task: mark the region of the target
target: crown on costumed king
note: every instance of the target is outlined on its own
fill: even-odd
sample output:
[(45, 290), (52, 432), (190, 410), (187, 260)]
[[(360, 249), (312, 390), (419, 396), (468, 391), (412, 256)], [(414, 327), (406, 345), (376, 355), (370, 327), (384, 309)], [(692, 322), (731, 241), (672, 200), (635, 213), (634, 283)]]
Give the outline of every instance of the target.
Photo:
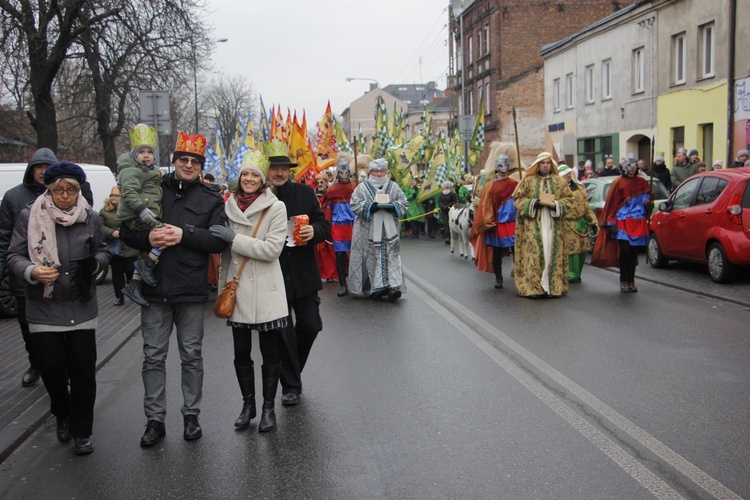
[(130, 146), (131, 151), (144, 146), (151, 147), (155, 152), (158, 145), (158, 137), (156, 129), (152, 126), (148, 126), (142, 123), (140, 123), (129, 130)]

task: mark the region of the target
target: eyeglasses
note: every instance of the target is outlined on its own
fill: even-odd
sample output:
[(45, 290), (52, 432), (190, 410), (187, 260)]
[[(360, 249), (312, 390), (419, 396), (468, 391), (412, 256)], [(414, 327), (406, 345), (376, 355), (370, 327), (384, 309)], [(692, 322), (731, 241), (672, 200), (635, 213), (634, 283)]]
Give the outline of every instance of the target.
[(197, 159), (189, 157), (179, 157), (177, 160), (180, 164), (185, 165), (190, 164), (193, 166), (200, 166), (201, 162)]
[(64, 193), (70, 196), (73, 196), (77, 194), (79, 190), (76, 188), (62, 188), (58, 187), (53, 189), (52, 192), (57, 195), (61, 195)]

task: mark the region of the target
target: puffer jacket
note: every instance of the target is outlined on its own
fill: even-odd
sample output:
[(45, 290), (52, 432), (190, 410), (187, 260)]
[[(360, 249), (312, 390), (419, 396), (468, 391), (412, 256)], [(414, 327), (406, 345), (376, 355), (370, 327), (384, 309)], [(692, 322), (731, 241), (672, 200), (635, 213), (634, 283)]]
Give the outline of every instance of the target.
[[(96, 270), (108, 266), (109, 258), (97, 214), (89, 207), (86, 220), (69, 226), (55, 225), (57, 242), (58, 256), (61, 263), (60, 274), (54, 285), (52, 297), (48, 299), (43, 297), (44, 285), (38, 282), (31, 284), (24, 280), (24, 273), (28, 267), (34, 265), (28, 255), (28, 226), (30, 207), (26, 207), (21, 213), (15, 226), (8, 254), (8, 265), (11, 273), (18, 280), (26, 283), (26, 314), (29, 324), (72, 326), (94, 319), (98, 314), (98, 306), (96, 298), (96, 285), (94, 277)], [(91, 257), (95, 258), (97, 265), (86, 276), (82, 276), (84, 261)]]
[[(47, 187), (35, 183), (33, 177), (33, 167), (37, 165), (55, 163), (57, 159), (53, 152), (47, 148), (41, 148), (34, 153), (27, 166), (22, 183), (7, 191), (4, 196), (0, 208), (0, 281), (3, 277), (6, 269), (6, 258), (14, 227), (23, 209), (45, 191)], [(10, 293), (16, 297), (24, 297), (26, 288), (24, 282), (16, 278), (10, 272)]]
[[(219, 284), (220, 289), (238, 273), (243, 258), (248, 258), (238, 282), (235, 307), (229, 320), (236, 323), (255, 325), (266, 323), (285, 317), (288, 313), (284, 280), (279, 261), (279, 257), (285, 245), (287, 222), (286, 209), (284, 203), (278, 200), (270, 189), (266, 189), (243, 213), (237, 205), (235, 194), (227, 200), (225, 207), (230, 226), (236, 233), (234, 240), (222, 254)], [(252, 236), (263, 210), (268, 210), (254, 239)]]
[[(162, 193), (162, 222), (181, 228), (184, 232), (180, 244), (165, 248), (155, 269), (156, 287), (143, 286), (143, 294), (150, 302), (173, 303), (204, 302), (208, 301), (208, 254), (220, 254), (227, 248), (227, 243), (211, 235), (208, 228), (214, 224), (223, 225), (227, 222), (222, 197), (208, 185), (198, 180), (187, 182), (177, 179), (174, 172), (163, 177), (161, 185)], [(150, 250), (149, 231), (131, 231), (123, 224), (120, 232), (122, 241), (131, 247), (144, 251)]]
[(121, 193), (121, 197), (117, 212), (117, 221), (122, 222), (138, 218), (140, 213), (146, 209), (151, 210), (155, 216), (160, 217), (162, 212), (161, 203), (162, 194), (160, 184), (162, 173), (156, 166), (142, 167), (135, 162), (129, 153), (123, 153), (118, 159), (118, 175), (117, 184)]

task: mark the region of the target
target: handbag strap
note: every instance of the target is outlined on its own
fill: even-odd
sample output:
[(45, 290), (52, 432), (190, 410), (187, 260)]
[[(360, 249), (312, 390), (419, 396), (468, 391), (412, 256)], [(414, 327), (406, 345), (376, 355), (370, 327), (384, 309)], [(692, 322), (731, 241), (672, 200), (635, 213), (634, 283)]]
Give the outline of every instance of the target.
[[(269, 208), (265, 208), (261, 213), (257, 223), (253, 231), (252, 236), (254, 239), (256, 236), (259, 228)], [(238, 282), (248, 258), (249, 257), (244, 257), (242, 261), (237, 274), (232, 281)]]

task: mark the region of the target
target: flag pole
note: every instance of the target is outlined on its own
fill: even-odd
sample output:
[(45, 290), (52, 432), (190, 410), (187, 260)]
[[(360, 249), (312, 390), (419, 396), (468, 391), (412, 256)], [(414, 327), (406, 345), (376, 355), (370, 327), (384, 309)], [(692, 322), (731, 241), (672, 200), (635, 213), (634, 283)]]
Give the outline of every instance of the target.
[(517, 154), (517, 158), (519, 173), (519, 181), (523, 179), (524, 171), (522, 167), (520, 147), (519, 137), (517, 125), (517, 118), (516, 109), (514, 105), (512, 111), (514, 129), (515, 137), (515, 142)]
[[(654, 152), (655, 146), (654, 141), (654, 137), (652, 134), (651, 143), (649, 164), (650, 182), (650, 189), (651, 203), (655, 202), (654, 201), (653, 189), (654, 175), (653, 169), (654, 161)], [(647, 228), (650, 239), (650, 227), (651, 215), (653, 210), (653, 206), (647, 213)], [(650, 265), (650, 255), (647, 246), (646, 257), (646, 263)]]

